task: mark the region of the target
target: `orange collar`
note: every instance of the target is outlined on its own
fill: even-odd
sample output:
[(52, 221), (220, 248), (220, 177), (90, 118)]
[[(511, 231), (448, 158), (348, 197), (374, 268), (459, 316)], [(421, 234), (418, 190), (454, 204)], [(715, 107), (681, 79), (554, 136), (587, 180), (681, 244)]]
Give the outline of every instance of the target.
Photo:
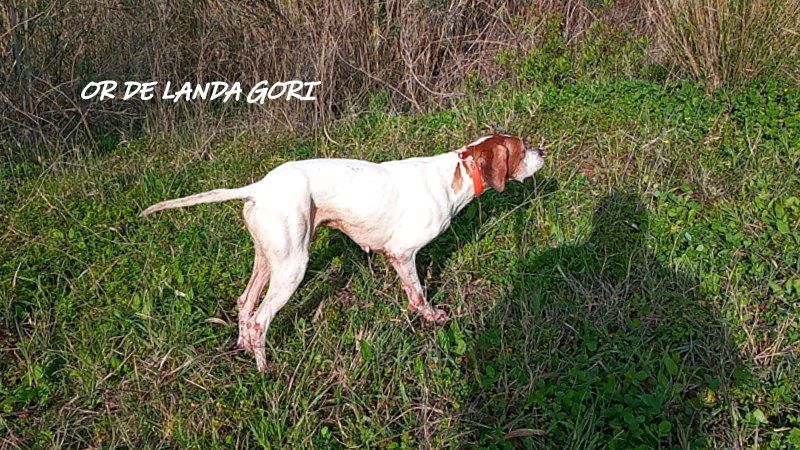
[(469, 155), (463, 153), (459, 155), (465, 163), (470, 176), (472, 178), (474, 190), (474, 194), (476, 197), (481, 195), (484, 189), (482, 176), (478, 166), (474, 159)]

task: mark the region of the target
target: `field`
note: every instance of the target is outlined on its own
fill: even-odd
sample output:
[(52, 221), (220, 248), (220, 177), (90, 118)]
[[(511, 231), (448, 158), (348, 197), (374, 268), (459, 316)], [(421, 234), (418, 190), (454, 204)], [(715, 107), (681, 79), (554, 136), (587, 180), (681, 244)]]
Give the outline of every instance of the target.
[[(366, 113), (333, 124), (326, 140), (288, 132), (252, 132), (215, 141), (202, 149), (167, 135), (152, 134), (121, 144), (101, 154), (41, 169), (23, 161), (1, 165), (0, 203), (0, 447), (136, 447), (368, 447), (589, 448), (757, 447), (794, 448), (800, 445), (799, 370), (800, 228), (800, 90), (778, 82), (755, 84), (734, 91), (666, 78), (654, 68), (640, 68), (632, 49), (610, 55), (590, 41), (575, 55), (562, 56), (547, 49), (508, 59), (515, 75), (491, 87), (475, 78), (452, 108), (409, 114), (391, 113), (384, 96), (374, 96)], [(251, 357), (234, 349), (237, 334), (235, 302), (251, 271), (253, 251), (236, 202), (202, 206), (140, 218), (139, 212), (153, 202), (210, 189), (248, 184), (285, 161), (320, 156), (382, 160), (439, 153), (459, 147), (494, 128), (546, 145), (547, 164), (533, 180), (481, 196), (455, 219), (451, 228), (424, 250), (417, 264), (430, 299), (450, 311), (451, 323), (434, 329), (405, 312), (406, 300), (393, 271), (382, 255), (367, 255), (340, 232), (323, 229), (313, 244), (307, 279), (267, 333), (269, 370), (259, 374)]]

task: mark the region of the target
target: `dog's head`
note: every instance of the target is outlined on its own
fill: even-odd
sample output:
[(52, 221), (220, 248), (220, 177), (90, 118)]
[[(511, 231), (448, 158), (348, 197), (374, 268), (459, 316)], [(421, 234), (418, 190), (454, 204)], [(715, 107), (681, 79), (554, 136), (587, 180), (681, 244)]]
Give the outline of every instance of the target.
[(466, 147), (465, 151), (473, 157), (481, 172), (482, 177), (493, 189), (502, 192), (508, 180), (516, 180), (521, 182), (530, 177), (544, 165), (544, 154), (541, 148), (526, 148), (522, 140), (516, 137), (494, 134), (479, 139)]

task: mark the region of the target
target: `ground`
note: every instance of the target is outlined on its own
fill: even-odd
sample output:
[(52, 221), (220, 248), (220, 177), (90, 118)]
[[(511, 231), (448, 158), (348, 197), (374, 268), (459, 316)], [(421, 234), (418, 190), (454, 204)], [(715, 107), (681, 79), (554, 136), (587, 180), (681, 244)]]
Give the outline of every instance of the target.
[[(772, 83), (732, 92), (640, 75), (603, 77), (585, 70), (576, 75), (531, 55), (514, 80), (487, 88), (478, 83), (451, 107), (412, 114), (390, 113), (380, 95), (360, 117), (339, 121), (322, 140), (289, 133), (247, 133), (200, 149), (157, 136), (144, 136), (100, 155), (42, 170), (25, 163), (4, 163), (0, 193), (0, 447), (322, 447), (609, 447), (616, 448), (772, 446), (790, 448), (800, 444), (797, 304), (800, 292), (800, 91)], [(284, 161), (320, 156), (354, 157), (376, 161), (449, 151), (491, 130), (491, 126), (547, 146), (547, 164), (533, 180), (483, 195), (456, 218), (450, 230), (423, 250), (417, 265), (430, 299), (450, 311), (452, 322), (434, 329), (408, 313), (400, 283), (383, 255), (367, 255), (338, 231), (322, 230), (313, 245), (307, 278), (267, 334), (269, 371), (257, 373), (252, 357), (236, 350), (236, 300), (249, 276), (254, 252), (240, 217), (240, 202), (200, 206), (143, 219), (138, 213), (153, 202), (219, 187), (235, 187), (254, 181)]]

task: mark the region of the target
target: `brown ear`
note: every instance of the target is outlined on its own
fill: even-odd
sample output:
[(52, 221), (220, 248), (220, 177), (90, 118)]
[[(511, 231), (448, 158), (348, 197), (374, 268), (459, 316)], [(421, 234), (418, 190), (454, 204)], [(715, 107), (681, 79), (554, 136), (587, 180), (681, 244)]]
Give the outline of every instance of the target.
[(501, 192), (505, 189), (506, 181), (508, 177), (508, 162), (509, 150), (505, 145), (499, 144), (494, 144), (489, 151), (482, 151), (477, 158), (477, 163), (483, 178), (494, 190)]
[(506, 141), (507, 148), (509, 149), (507, 167), (508, 171), (507, 178), (512, 179), (525, 155), (525, 148), (523, 143), (519, 138), (514, 138)]

